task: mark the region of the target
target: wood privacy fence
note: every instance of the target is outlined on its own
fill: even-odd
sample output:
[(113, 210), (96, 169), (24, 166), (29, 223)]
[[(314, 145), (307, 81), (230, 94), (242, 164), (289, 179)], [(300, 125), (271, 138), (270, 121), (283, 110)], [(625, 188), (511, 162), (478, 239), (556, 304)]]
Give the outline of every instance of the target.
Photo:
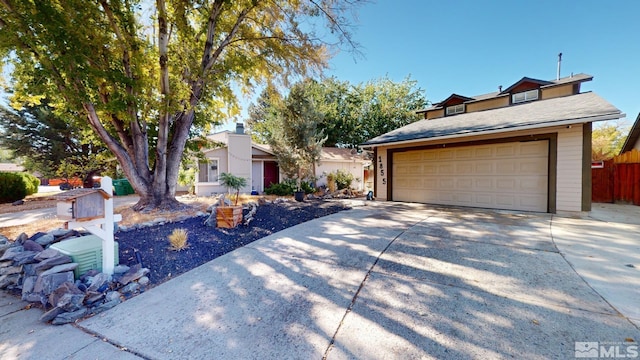
[(612, 160), (604, 161), (602, 168), (592, 168), (592, 202), (618, 203), (624, 203), (640, 205), (640, 153), (637, 149), (616, 157)]

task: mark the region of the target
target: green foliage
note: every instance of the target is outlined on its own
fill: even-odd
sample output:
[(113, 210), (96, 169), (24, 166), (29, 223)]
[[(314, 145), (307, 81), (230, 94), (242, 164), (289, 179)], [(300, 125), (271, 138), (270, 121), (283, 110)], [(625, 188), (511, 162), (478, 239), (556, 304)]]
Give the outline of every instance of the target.
[(353, 174), (350, 173), (341, 169), (338, 169), (335, 173), (335, 182), (338, 190), (347, 189), (349, 189), (354, 178)]
[(261, 1), (250, 0), (216, 1), (173, 0), (150, 2), (134, 0), (93, 1), (79, 0), (51, 1), (28, 1), (0, 0), (0, 63), (12, 69), (11, 104), (14, 109), (39, 105), (44, 99), (60, 114), (70, 115), (74, 128), (100, 139), (111, 152), (142, 198), (136, 210), (151, 209), (175, 201), (173, 192), (185, 148), (193, 150), (196, 146), (191, 140), (201, 137), (212, 127), (240, 113), (236, 91), (244, 95), (265, 84), (288, 84), (291, 78), (319, 73), (326, 66), (329, 56), (341, 48), (358, 49), (350, 34), (350, 20), (361, 0), (283, 0)]
[[(316, 111), (323, 116), (317, 126), (327, 137), (324, 146), (333, 146), (354, 148), (372, 138), (421, 119), (414, 111), (424, 108), (427, 102), (423, 90), (417, 87), (417, 82), (408, 77), (400, 83), (396, 83), (385, 77), (380, 79), (356, 85), (330, 77), (320, 81), (306, 80), (296, 84), (304, 95), (313, 101)], [(249, 117), (247, 121), (255, 140), (265, 142), (278, 125), (277, 112), (283, 97), (272, 88), (267, 88), (249, 109)]]
[(322, 115), (317, 112), (313, 100), (306, 95), (301, 84), (296, 84), (282, 103), (276, 108), (277, 114), (274, 120), (275, 124), (269, 137), (268, 142), (272, 149), (281, 170), (287, 178), (297, 180), (297, 190), (301, 189), (302, 180), (314, 177), (313, 168), (319, 162), (323, 144), (326, 140), (321, 130), (318, 129), (318, 125), (322, 120)]
[(619, 154), (623, 146), (630, 128), (621, 122), (613, 121), (615, 122), (604, 122), (595, 126), (592, 132), (592, 161), (608, 160)]
[(4, 203), (13, 202), (22, 199), (31, 194), (37, 193), (39, 184), (40, 183), (38, 179), (31, 175), (26, 173), (14, 173), (0, 172), (0, 203)]
[(188, 186), (189, 188), (188, 192), (192, 196), (195, 192), (195, 183), (196, 169), (192, 167), (186, 168), (181, 167), (179, 171), (178, 178), (178, 184), (182, 186)]
[(0, 144), (7, 149), (11, 149), (14, 155), (18, 155), (23, 159), (22, 164), (29, 171), (36, 171), (46, 177), (65, 176), (79, 176), (83, 177), (90, 172), (105, 169), (111, 155), (103, 144), (89, 133), (75, 128), (73, 116), (58, 114), (54, 108), (45, 104), (34, 106), (27, 106), (19, 112), (0, 107), (0, 130)]
[(221, 173), (219, 176), (219, 180), (221, 185), (226, 187), (229, 191), (231, 189), (236, 190), (236, 194), (235, 205), (237, 205), (239, 195), (239, 191), (244, 187), (247, 186), (247, 179), (240, 177), (234, 175), (230, 173)]
[[(286, 179), (282, 182), (277, 184), (271, 184), (265, 191), (266, 195), (288, 196), (293, 195), (297, 188), (297, 184), (295, 179)], [(317, 190), (311, 186), (308, 182), (301, 182), (301, 190), (305, 192), (305, 194), (311, 194)]]

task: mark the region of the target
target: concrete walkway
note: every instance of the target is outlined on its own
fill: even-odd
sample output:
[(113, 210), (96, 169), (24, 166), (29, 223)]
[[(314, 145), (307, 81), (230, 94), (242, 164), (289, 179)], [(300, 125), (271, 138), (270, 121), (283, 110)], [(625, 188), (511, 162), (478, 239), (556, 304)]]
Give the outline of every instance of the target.
[[(504, 359), (575, 358), (577, 342), (623, 343), (626, 339), (640, 339), (640, 330), (615, 309), (632, 314), (638, 297), (634, 292), (619, 292), (638, 276), (616, 281), (604, 295), (589, 274), (599, 275), (603, 263), (584, 260), (594, 255), (581, 254), (583, 244), (596, 244), (607, 249), (612, 238), (628, 248), (603, 253), (608, 259), (605, 264), (632, 262), (637, 264), (640, 252), (635, 251), (635, 260), (614, 259), (634, 246), (632, 235), (621, 241), (628, 232), (639, 233), (636, 225), (621, 226), (600, 221), (539, 214), (434, 207), (414, 204), (367, 203), (371, 205), (301, 224), (260, 240), (210, 262), (123, 303), (109, 311), (72, 326), (55, 327), (37, 324), (36, 316), (20, 321), (34, 310), (21, 310), (0, 297), (0, 357), (62, 359), (87, 357), (105, 359), (141, 357), (147, 359), (205, 358), (226, 359), (442, 359), (481, 358)], [(45, 333), (54, 334), (54, 341), (43, 338)], [(600, 281), (608, 284), (606, 275)]]

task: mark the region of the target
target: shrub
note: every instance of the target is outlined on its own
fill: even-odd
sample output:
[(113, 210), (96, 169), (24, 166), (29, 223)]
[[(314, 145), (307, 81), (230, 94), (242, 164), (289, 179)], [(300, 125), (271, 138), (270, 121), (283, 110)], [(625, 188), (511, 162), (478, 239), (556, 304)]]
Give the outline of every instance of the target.
[(31, 194), (37, 193), (39, 184), (40, 183), (38, 179), (32, 175), (25, 173), (0, 173), (0, 203), (4, 203), (13, 202), (22, 199)]
[(171, 250), (179, 251), (187, 248), (188, 246), (187, 242), (188, 238), (188, 234), (186, 229), (178, 228), (173, 231), (168, 237), (169, 241), (171, 245)]
[[(265, 193), (269, 195), (286, 196), (293, 195), (297, 188), (296, 180), (292, 179), (287, 179), (282, 182), (277, 184), (271, 184), (266, 190), (265, 188)], [(301, 182), (301, 189), (307, 194), (314, 193), (316, 190), (307, 182)]]
[[(335, 173), (331, 173), (327, 175), (327, 180), (328, 186), (331, 192), (335, 191), (335, 186), (339, 190), (346, 189), (350, 188), (354, 178), (353, 174), (350, 173), (339, 168)], [(332, 182), (334, 187), (332, 190)]]

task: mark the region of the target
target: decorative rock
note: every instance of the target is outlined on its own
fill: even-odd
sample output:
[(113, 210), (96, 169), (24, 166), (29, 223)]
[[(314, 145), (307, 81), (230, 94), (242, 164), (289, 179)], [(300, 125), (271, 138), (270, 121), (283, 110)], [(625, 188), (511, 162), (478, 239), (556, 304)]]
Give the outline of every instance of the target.
[(130, 270), (130, 266), (120, 264), (114, 267), (114, 274), (123, 274)]
[(15, 255), (13, 259), (14, 263), (14, 265), (21, 265), (29, 263), (34, 262), (34, 258), (38, 253), (39, 252), (31, 251), (24, 251)]
[(34, 241), (29, 239), (25, 241), (23, 246), (25, 251), (30, 251), (41, 252), (44, 250), (43, 246)]
[(14, 257), (19, 253), (24, 251), (24, 247), (20, 245), (16, 246), (14, 246), (7, 249), (4, 253), (2, 257), (0, 257), (0, 261), (9, 260), (13, 260)]
[(121, 301), (119, 297), (115, 299), (101, 304), (100, 304), (95, 307), (91, 309), (91, 313), (96, 314), (103, 312), (112, 308), (119, 304), (120, 304)]
[(8, 287), (8, 286), (17, 284), (19, 280), (20, 276), (19, 274), (10, 274), (8, 275), (4, 275), (0, 276), (0, 289), (3, 289)]
[(123, 287), (120, 291), (122, 294), (127, 295), (131, 294), (138, 290), (140, 287), (140, 285), (136, 282), (130, 282), (130, 283)]
[(174, 220), (174, 222), (181, 222), (190, 218), (188, 215), (181, 215), (177, 216)]
[(194, 215), (197, 217), (203, 217), (208, 215), (205, 212), (199, 211)]
[(55, 307), (54, 308), (46, 312), (40, 317), (40, 321), (45, 322), (45, 323), (50, 321), (57, 317), (59, 315), (65, 311), (61, 308)]
[(130, 270), (121, 277), (118, 281), (120, 284), (125, 285), (129, 284), (130, 282), (138, 279), (146, 275), (150, 272), (150, 270), (146, 268), (141, 268), (141, 264), (135, 264), (134, 266), (130, 268)]
[(72, 232), (72, 230), (59, 228), (49, 232), (49, 234), (55, 237), (62, 237)]
[(23, 270), (23, 266), (21, 265), (17, 266), (13, 266), (5, 267), (0, 268), (0, 275), (20, 274)]
[(212, 212), (206, 220), (205, 219), (204, 225), (210, 227), (216, 227), (217, 225), (217, 216), (216, 212)]
[(62, 296), (58, 302), (57, 306), (68, 312), (76, 311), (82, 308), (84, 299), (84, 294), (71, 294), (67, 293)]
[(47, 259), (53, 258), (57, 256), (62, 255), (60, 252), (54, 249), (50, 248), (49, 248), (40, 252), (34, 259), (35, 260), (39, 262), (40, 262)]
[(83, 317), (87, 313), (87, 309), (86, 308), (82, 308), (73, 312), (64, 312), (55, 317), (52, 322), (53, 325), (60, 325), (70, 323), (75, 321)]
[(29, 240), (35, 241), (36, 240), (40, 237), (46, 235), (46, 233), (44, 232), (37, 232), (34, 234), (30, 237), (29, 236)]
[(9, 243), (9, 239), (5, 236), (1, 234), (0, 235), (0, 245), (4, 244), (8, 244)]
[(167, 219), (163, 217), (158, 217), (160, 218), (154, 218), (152, 222), (156, 225), (161, 225), (167, 222)]
[(9, 242), (3, 243), (5, 242), (0, 242), (0, 256), (2, 256), (6, 250), (12, 247), (13, 245), (13, 243)]
[(110, 276), (107, 274), (103, 273), (99, 273), (92, 278), (91, 284), (88, 289), (88, 291), (93, 291), (93, 292), (97, 291), (104, 285), (108, 283)]
[(211, 213), (215, 212), (217, 207), (217, 204), (213, 204), (209, 206), (206, 210), (206, 212), (210, 214)]
[(23, 272), (25, 276), (36, 276), (37, 274), (35, 270), (35, 266), (38, 264), (32, 263), (31, 264), (27, 264), (23, 265)]
[(24, 200), (20, 199), (22, 200), (18, 200), (12, 203), (12, 206), (19, 206), (24, 204)]
[(102, 300), (105, 296), (105, 294), (101, 292), (93, 292), (89, 291), (86, 296), (85, 300), (86, 304), (90, 306)]
[[(64, 296), (67, 294), (72, 295), (79, 295), (81, 298), (80, 303), (84, 297), (84, 293), (76, 287), (75, 283), (68, 282), (63, 283), (50, 294), (48, 298), (49, 303), (54, 306), (63, 307), (59, 304)], [(65, 311), (74, 311), (78, 309), (69, 310), (65, 308)]]
[(28, 236), (24, 233), (21, 233), (15, 240), (15, 242), (21, 244), (21, 246), (24, 242), (24, 241), (28, 240)]
[(118, 231), (125, 232), (126, 232), (130, 229), (127, 226), (123, 225), (119, 225), (118, 227)]
[(69, 263), (73, 262), (70, 256), (59, 254), (59, 255), (42, 261), (35, 266), (35, 270), (38, 272), (41, 272), (51, 268), (58, 265)]
[(40, 276), (44, 276), (52, 274), (61, 273), (65, 272), (72, 271), (80, 264), (76, 263), (66, 263), (68, 264), (63, 264), (55, 266), (47, 270), (40, 274)]
[(74, 275), (72, 271), (61, 273), (56, 273), (43, 276), (38, 276), (34, 288), (34, 292), (38, 293), (42, 293), (47, 296), (60, 286), (63, 282), (69, 282), (73, 283), (74, 279)]
[(259, 197), (261, 198), (258, 198), (258, 205), (261, 206), (265, 205), (269, 202), (263, 197)]
[(139, 279), (138, 280), (138, 284), (142, 286), (147, 286), (149, 284), (150, 280), (147, 276), (144, 276)]
[[(27, 301), (40, 301), (40, 296), (41, 295), (37, 294), (37, 297), (32, 297), (33, 291), (37, 278), (37, 276), (28, 276), (23, 279), (22, 293), (22, 300)], [(35, 298), (35, 300), (29, 300), (33, 298)]]
[(121, 295), (119, 292), (115, 291), (108, 291), (105, 296), (105, 300), (106, 302), (110, 302), (114, 300), (119, 300)]
[(39, 244), (44, 247), (54, 242), (56, 240), (55, 239), (54, 235), (48, 234), (46, 234), (36, 239), (35, 238), (35, 242)]

